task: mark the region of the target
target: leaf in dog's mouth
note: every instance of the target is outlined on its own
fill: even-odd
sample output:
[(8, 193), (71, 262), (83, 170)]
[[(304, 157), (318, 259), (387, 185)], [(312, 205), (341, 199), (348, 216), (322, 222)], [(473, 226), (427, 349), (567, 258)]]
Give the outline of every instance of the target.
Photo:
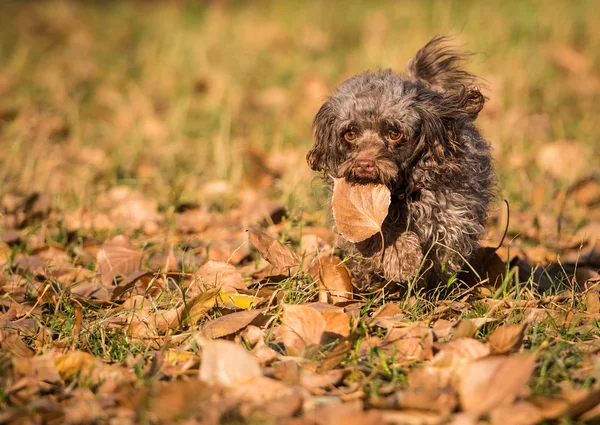
[(388, 213), (388, 209), (391, 202), (391, 194), (386, 185), (357, 185), (348, 183), (345, 179), (334, 179), (334, 187), (332, 201), (334, 219), (338, 230), (345, 238), (354, 243), (363, 241), (376, 234), (381, 232), (383, 222)]

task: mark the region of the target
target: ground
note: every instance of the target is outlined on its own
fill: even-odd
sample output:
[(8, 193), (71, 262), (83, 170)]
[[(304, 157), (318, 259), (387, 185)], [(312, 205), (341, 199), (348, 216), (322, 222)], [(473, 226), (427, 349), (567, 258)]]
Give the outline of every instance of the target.
[[(168, 2), (4, 2), (0, 18), (0, 423), (371, 424), (470, 424), (597, 423), (600, 419), (600, 304), (599, 300), (600, 234), (600, 129), (596, 115), (600, 97), (600, 8), (595, 1), (434, 2)], [(390, 286), (359, 293), (332, 230), (326, 188), (305, 163), (312, 118), (325, 97), (346, 78), (365, 69), (391, 68), (401, 71), (414, 52), (436, 34), (453, 34), (458, 45), (475, 53), (467, 69), (485, 79), (488, 101), (477, 122), (492, 145), (501, 188), (481, 255), (432, 293), (421, 293), (412, 284), (400, 291)]]

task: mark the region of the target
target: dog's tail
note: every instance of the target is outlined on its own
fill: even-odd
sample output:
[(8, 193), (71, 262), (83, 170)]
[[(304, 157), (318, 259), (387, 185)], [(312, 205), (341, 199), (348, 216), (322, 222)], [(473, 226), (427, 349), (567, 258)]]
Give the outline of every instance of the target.
[(427, 83), (437, 90), (442, 92), (453, 91), (459, 91), (472, 86), (480, 85), (480, 81), (474, 76), (463, 69), (465, 63), (472, 53), (464, 52), (459, 51), (449, 45), (452, 38), (447, 36), (437, 36), (430, 41), (416, 53), (415, 57), (410, 60), (407, 65), (407, 73), (410, 78), (421, 80)]

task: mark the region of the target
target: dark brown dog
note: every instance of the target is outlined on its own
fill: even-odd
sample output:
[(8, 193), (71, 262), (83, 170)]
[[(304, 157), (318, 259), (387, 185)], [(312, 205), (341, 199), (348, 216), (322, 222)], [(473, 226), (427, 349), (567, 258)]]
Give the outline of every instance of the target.
[(363, 73), (345, 81), (318, 111), (313, 124), (314, 144), (306, 157), (311, 169), (325, 172), (326, 176), (345, 179), (354, 184), (386, 184), (392, 192), (392, 202), (383, 225), (384, 251), (381, 259), (381, 239), (378, 234), (358, 244), (350, 244), (361, 259), (356, 267), (361, 271), (391, 281), (407, 281), (415, 276), (419, 270), (429, 270), (428, 276), (437, 278), (457, 272), (478, 246), (483, 233), (489, 207), (495, 192), (495, 180), (489, 143), (483, 138), (474, 123), (486, 100), (475, 85), (476, 79), (460, 67), (467, 56), (447, 47), (447, 38), (437, 37), (422, 48), (408, 64), (406, 76), (387, 70)]

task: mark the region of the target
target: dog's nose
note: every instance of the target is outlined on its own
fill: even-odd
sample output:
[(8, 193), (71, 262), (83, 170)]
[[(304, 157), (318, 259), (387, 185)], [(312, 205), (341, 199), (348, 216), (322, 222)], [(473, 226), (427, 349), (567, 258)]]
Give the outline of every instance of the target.
[(359, 159), (355, 161), (356, 167), (360, 172), (366, 172), (368, 173), (373, 171), (375, 164), (374, 160), (370, 159)]

